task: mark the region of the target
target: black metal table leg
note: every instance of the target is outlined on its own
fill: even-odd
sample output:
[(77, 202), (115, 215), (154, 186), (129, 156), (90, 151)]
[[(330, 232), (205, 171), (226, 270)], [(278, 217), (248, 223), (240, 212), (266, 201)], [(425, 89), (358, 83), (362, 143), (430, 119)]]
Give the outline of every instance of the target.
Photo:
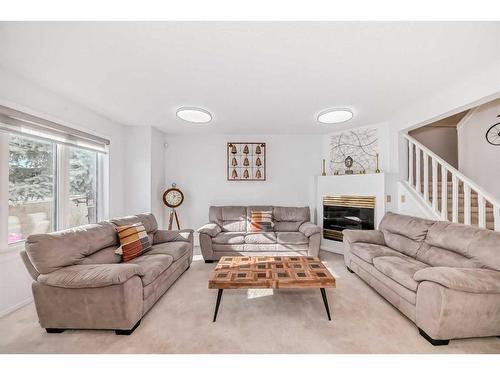
[(329, 307), (326, 293), (325, 288), (320, 288), (320, 289), (322, 296), (325, 307), (327, 313), (328, 319), (329, 320), (331, 321), (331, 319)]
[(214, 315), (213, 322), (216, 322), (216, 320), (218, 312), (221, 299), (223, 291), (223, 289), (218, 289), (218, 292), (216, 304)]

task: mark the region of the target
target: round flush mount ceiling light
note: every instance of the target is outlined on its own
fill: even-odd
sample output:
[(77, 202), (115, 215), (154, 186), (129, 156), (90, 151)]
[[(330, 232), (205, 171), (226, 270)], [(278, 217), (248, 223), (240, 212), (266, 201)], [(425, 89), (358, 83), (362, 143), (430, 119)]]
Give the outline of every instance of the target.
[(327, 124), (332, 124), (344, 122), (349, 120), (353, 118), (353, 113), (350, 109), (344, 108), (340, 108), (338, 109), (330, 109), (320, 112), (317, 119), (319, 122)]
[(205, 110), (200, 108), (190, 107), (180, 107), (176, 112), (177, 117), (185, 121), (195, 123), (207, 123), (211, 121), (212, 117), (211, 113)]

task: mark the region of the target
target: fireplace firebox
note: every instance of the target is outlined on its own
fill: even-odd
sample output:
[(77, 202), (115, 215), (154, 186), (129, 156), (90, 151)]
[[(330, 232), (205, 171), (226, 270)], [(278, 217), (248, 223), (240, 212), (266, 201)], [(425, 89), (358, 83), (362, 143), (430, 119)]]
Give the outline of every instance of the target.
[(330, 240), (343, 241), (342, 231), (345, 229), (357, 229), (361, 230), (374, 229), (374, 220), (375, 200), (375, 196), (338, 196), (328, 195), (323, 197), (323, 237)]

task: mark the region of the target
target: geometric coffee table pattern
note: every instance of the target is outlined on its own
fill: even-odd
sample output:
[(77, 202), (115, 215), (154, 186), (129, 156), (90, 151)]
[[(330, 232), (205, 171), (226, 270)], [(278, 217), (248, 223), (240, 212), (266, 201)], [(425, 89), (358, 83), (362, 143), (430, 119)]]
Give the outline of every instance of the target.
[(217, 301), (213, 320), (215, 323), (222, 295), (224, 289), (281, 289), (296, 288), (301, 289), (320, 288), (328, 318), (331, 321), (330, 314), (325, 288), (333, 288), (336, 284), (335, 279), (318, 257), (302, 256), (225, 256), (220, 259), (211, 276), (208, 283), (208, 289), (218, 289)]

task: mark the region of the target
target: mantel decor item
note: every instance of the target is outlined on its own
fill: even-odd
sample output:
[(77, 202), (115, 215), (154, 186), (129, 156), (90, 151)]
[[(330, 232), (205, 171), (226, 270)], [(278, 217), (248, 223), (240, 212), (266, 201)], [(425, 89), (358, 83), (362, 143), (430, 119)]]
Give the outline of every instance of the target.
[[(361, 128), (333, 134), (330, 137), (330, 159), (329, 164), (330, 174), (337, 175), (346, 173), (347, 174), (374, 173), (379, 169), (377, 163), (378, 143), (378, 139), (377, 135), (378, 131), (376, 128)], [(348, 169), (352, 172), (347, 172), (344, 168), (347, 156), (351, 158), (353, 162)]]
[(353, 158), (351, 156), (347, 156), (344, 161), (344, 163), (347, 169), (345, 170), (345, 174), (354, 174), (353, 170), (351, 168), (354, 162)]
[(169, 223), (168, 230), (172, 230), (174, 219), (180, 231), (180, 226), (178, 217), (175, 208), (179, 207), (182, 203), (184, 199), (184, 196), (181, 190), (177, 188), (175, 183), (173, 183), (171, 188), (165, 191), (163, 195), (163, 201), (165, 205), (171, 209), (169, 219)]
[(261, 142), (256, 143), (238, 142), (229, 142), (227, 145), (227, 181), (266, 181), (266, 144)]

